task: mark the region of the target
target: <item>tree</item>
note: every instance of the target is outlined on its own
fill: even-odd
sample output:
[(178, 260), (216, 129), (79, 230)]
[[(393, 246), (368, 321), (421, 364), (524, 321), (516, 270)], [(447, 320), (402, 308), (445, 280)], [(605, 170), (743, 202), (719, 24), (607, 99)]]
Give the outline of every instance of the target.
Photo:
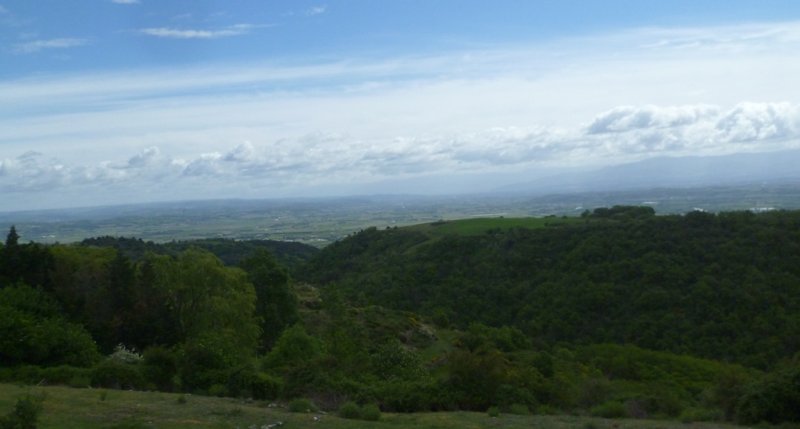
[(20, 283), (0, 289), (0, 365), (34, 364), (39, 365), (65, 364), (79, 366), (89, 366), (99, 358), (96, 345), (89, 334), (81, 325), (68, 322), (63, 317), (55, 300), (44, 291)]
[(264, 350), (271, 348), (284, 330), (298, 320), (297, 305), (297, 298), (291, 287), (289, 275), (285, 269), (279, 265), (268, 251), (261, 249), (252, 256), (241, 263), (241, 267), (247, 272), (249, 281), (253, 284), (257, 298), (256, 307), (256, 314), (261, 320), (261, 336), (260, 347)]
[(11, 226), (4, 246), (0, 246), (0, 287), (19, 281), (34, 286), (40, 286), (49, 290), (52, 285), (49, 280), (49, 272), (52, 268), (52, 256), (46, 246), (33, 243), (19, 245), (19, 236), (16, 230), (15, 226)]
[(5, 243), (6, 247), (10, 247), (17, 246), (18, 244), (19, 236), (16, 231), (16, 229), (14, 225), (12, 225), (6, 239)]
[(180, 337), (192, 345), (213, 353), (226, 364), (232, 365), (247, 359), (255, 353), (260, 330), (255, 315), (256, 294), (244, 271), (237, 268), (225, 267), (219, 259), (209, 252), (192, 247), (175, 258), (164, 256), (153, 256), (157, 288), (161, 290), (166, 298), (166, 304), (176, 319)]

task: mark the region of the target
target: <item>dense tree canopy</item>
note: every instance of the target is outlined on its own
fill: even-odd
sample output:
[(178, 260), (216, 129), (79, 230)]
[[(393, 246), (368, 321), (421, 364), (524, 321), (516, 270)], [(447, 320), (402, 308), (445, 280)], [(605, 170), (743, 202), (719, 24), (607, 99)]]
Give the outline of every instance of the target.
[(631, 343), (653, 349), (685, 353), (765, 367), (800, 350), (800, 315), (795, 310), (800, 304), (800, 212), (774, 212), (757, 215), (747, 212), (714, 214), (695, 212), (682, 216), (652, 216), (651, 210), (604, 209), (585, 217), (584, 223), (574, 223), (534, 230), (526, 229), (495, 230), (482, 235), (430, 237), (414, 229), (366, 230), (328, 247), (312, 260), (302, 279), (342, 289), (351, 300), (442, 317), (463, 327), (476, 320), (495, 326), (513, 325), (540, 342), (606, 342)]

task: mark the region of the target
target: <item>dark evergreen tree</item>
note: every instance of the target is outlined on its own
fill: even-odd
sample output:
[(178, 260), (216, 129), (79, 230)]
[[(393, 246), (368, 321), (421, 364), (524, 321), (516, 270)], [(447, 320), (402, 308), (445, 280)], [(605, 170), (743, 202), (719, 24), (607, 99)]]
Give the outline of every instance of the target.
[(6, 239), (5, 245), (8, 247), (17, 246), (18, 244), (19, 236), (16, 231), (16, 229), (14, 225), (12, 225)]
[(241, 267), (248, 273), (248, 280), (253, 284), (257, 297), (256, 314), (261, 320), (261, 349), (268, 350), (280, 336), (283, 330), (295, 323), (298, 319), (297, 306), (297, 299), (291, 287), (289, 275), (285, 269), (279, 265), (268, 251), (261, 249), (252, 256), (241, 263)]

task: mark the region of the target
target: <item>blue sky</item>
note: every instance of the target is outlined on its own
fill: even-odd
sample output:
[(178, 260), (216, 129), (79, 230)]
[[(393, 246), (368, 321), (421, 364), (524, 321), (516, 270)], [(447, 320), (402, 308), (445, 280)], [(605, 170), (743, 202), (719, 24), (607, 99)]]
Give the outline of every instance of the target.
[[(800, 3), (792, 1), (336, 1), (331, 2), (115, 0), (0, 0), (0, 189), (6, 210), (200, 198), (338, 195), (367, 192), (454, 192), (468, 190), (477, 181), (489, 189), (515, 178), (537, 177), (566, 167), (607, 165), (655, 156), (706, 155), (796, 148), (800, 130)], [(461, 187), (449, 177), (472, 177)]]

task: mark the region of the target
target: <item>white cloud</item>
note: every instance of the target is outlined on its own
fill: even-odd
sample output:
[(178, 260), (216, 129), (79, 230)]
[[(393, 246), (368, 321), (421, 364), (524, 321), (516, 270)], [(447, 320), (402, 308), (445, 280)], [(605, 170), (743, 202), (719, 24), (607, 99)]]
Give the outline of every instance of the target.
[(140, 0), (111, 0), (112, 3), (125, 5), (129, 5), (140, 4)]
[[(252, 64), (48, 77), (0, 82), (0, 190), (21, 189), (43, 183), (40, 190), (125, 187), (190, 197), (235, 196), (252, 187), (268, 197), (289, 189), (437, 173), (442, 174), (535, 169), (542, 166), (601, 165), (661, 155), (708, 155), (796, 148), (800, 139), (800, 87), (794, 84), (800, 71), (800, 22), (699, 29), (645, 29), (587, 39), (553, 41), (547, 44), (452, 52), (428, 56), (345, 60), (323, 63)], [(44, 153), (25, 167), (17, 155), (33, 148)]]
[(64, 49), (78, 47), (86, 45), (89, 41), (87, 39), (75, 38), (56, 38), (58, 39), (36, 40), (18, 44), (14, 46), (14, 52), (25, 54), (35, 53), (42, 50), (55, 49)]
[(153, 146), (145, 149), (138, 154), (130, 158), (124, 168), (142, 168), (152, 164), (158, 159), (160, 155), (160, 151), (158, 147)]
[[(574, 159), (612, 160), (617, 162), (659, 155), (714, 154), (767, 151), (797, 147), (800, 140), (800, 104), (778, 103), (741, 103), (727, 110), (716, 106), (628, 106), (599, 113), (596, 118), (604, 118), (615, 112), (625, 111), (628, 116), (668, 119), (596, 133), (589, 126), (567, 129), (541, 127), (525, 128), (513, 127), (488, 129), (473, 133), (365, 139), (336, 133), (312, 133), (293, 138), (240, 143), (231, 149), (207, 152), (165, 154), (159, 147), (147, 147), (125, 161), (105, 160), (93, 163), (69, 162), (29, 150), (16, 158), (0, 159), (0, 189), (6, 192), (76, 190), (90, 185), (102, 189), (143, 189), (160, 190), (166, 196), (186, 193), (189, 188), (200, 186), (204, 195), (233, 196), (225, 193), (244, 185), (276, 192), (293, 187), (370, 181), (398, 177), (408, 177), (435, 172), (465, 173), (557, 164)], [(676, 112), (703, 112), (690, 120), (671, 120), (684, 117)]]
[(319, 6), (314, 6), (310, 8), (306, 11), (306, 15), (310, 16), (323, 14), (327, 11), (327, 6), (325, 5), (317, 5)]
[(641, 107), (629, 106), (620, 106), (597, 116), (588, 127), (588, 133), (593, 134), (627, 131), (638, 129), (672, 127), (691, 124), (717, 113), (717, 107), (700, 105), (701, 106), (683, 106), (671, 107), (645, 106)]
[(146, 28), (139, 30), (140, 33), (152, 36), (166, 38), (189, 39), (213, 39), (243, 35), (247, 34), (255, 28), (260, 27), (252, 24), (237, 24), (225, 28), (214, 30), (180, 29), (166, 27), (154, 28)]

